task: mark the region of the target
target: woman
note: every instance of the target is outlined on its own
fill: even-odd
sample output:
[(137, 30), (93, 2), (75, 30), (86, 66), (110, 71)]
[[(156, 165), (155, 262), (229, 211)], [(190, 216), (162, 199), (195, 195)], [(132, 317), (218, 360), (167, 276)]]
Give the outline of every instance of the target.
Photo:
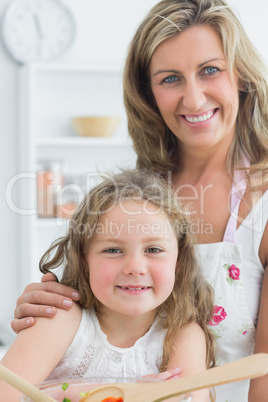
[[(215, 314), (210, 324), (217, 342), (216, 355), (218, 365), (257, 352), (268, 352), (268, 339), (266, 335), (268, 299), (268, 275), (265, 269), (268, 258), (268, 230), (266, 226), (268, 211), (267, 175), (268, 133), (268, 75), (264, 64), (249, 40), (235, 15), (223, 0), (164, 0), (155, 6), (144, 19), (130, 45), (124, 76), (124, 96), (130, 134), (138, 156), (137, 167), (160, 172), (170, 180), (179, 197), (191, 206), (192, 232), (196, 233), (196, 251), (206, 276), (215, 289)], [(15, 317), (48, 315), (45, 311), (50, 306), (60, 307), (65, 298), (59, 295), (71, 296), (71, 292), (57, 283), (32, 284), (19, 299)], [(217, 388), (217, 401), (265, 401), (268, 394), (268, 380), (264, 377), (251, 382), (248, 394), (248, 382)], [(25, 325), (14, 320), (13, 327), (16, 331)], [(27, 303), (39, 303), (47, 306), (34, 306)], [(51, 315), (55, 314), (55, 309), (50, 307)], [(31, 318), (28, 325), (34, 323)]]

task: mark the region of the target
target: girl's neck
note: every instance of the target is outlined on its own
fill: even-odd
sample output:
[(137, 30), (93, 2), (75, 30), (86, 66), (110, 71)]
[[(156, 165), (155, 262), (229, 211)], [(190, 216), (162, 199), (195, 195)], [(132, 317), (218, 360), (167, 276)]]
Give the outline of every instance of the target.
[(124, 316), (120, 315), (113, 311), (103, 307), (101, 313), (97, 315), (100, 327), (107, 337), (108, 342), (112, 345), (116, 347), (124, 348), (128, 348), (134, 345), (137, 341), (139, 339), (147, 333), (151, 326), (155, 318), (155, 312), (150, 312), (141, 316)]

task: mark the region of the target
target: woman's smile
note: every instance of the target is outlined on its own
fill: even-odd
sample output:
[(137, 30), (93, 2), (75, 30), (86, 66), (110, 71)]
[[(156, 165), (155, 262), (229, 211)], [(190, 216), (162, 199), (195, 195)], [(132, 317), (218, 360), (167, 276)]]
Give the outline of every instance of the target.
[(218, 109), (215, 109), (211, 110), (197, 114), (189, 115), (182, 115), (182, 117), (186, 119), (187, 122), (195, 124), (198, 123), (207, 121), (211, 119), (214, 115)]

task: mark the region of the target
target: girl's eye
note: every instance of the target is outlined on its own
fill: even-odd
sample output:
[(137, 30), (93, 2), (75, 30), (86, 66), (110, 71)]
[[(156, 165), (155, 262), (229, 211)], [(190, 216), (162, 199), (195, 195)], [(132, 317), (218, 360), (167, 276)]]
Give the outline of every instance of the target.
[(146, 251), (146, 252), (151, 253), (160, 253), (162, 250), (156, 247), (150, 247), (152, 248), (148, 248)]
[(204, 70), (205, 74), (208, 75), (212, 75), (220, 70), (216, 67), (206, 67)]
[(118, 249), (114, 248), (108, 248), (110, 249), (106, 249), (105, 248), (104, 253), (108, 253), (115, 254), (120, 253), (122, 252)]
[(172, 83), (173, 83), (179, 80), (178, 79), (176, 76), (172, 75), (167, 77), (162, 81), (165, 83), (169, 83), (167, 84)]

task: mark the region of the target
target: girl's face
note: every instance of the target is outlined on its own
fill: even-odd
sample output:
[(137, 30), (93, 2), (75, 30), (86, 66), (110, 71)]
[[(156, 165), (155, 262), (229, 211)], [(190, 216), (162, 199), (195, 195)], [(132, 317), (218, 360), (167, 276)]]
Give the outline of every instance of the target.
[(166, 300), (173, 289), (178, 251), (177, 239), (173, 231), (169, 226), (169, 221), (164, 213), (151, 204), (133, 201), (125, 201), (117, 205), (104, 215), (90, 243), (87, 255), (87, 261), (89, 268), (89, 278), (92, 291), (97, 299), (102, 303), (104, 312), (122, 316), (140, 316), (145, 314), (151, 318), (155, 315), (155, 309)]
[(202, 25), (188, 29), (177, 36), (167, 40), (159, 45), (153, 55), (150, 66), (151, 87), (160, 112), (167, 125), (177, 138), (182, 149), (198, 149), (216, 147), (224, 148), (224, 143), (228, 149), (235, 134), (236, 120), (239, 106), (238, 87), (238, 80), (235, 74), (233, 82), (229, 74), (221, 40), (217, 33), (209, 26)]

